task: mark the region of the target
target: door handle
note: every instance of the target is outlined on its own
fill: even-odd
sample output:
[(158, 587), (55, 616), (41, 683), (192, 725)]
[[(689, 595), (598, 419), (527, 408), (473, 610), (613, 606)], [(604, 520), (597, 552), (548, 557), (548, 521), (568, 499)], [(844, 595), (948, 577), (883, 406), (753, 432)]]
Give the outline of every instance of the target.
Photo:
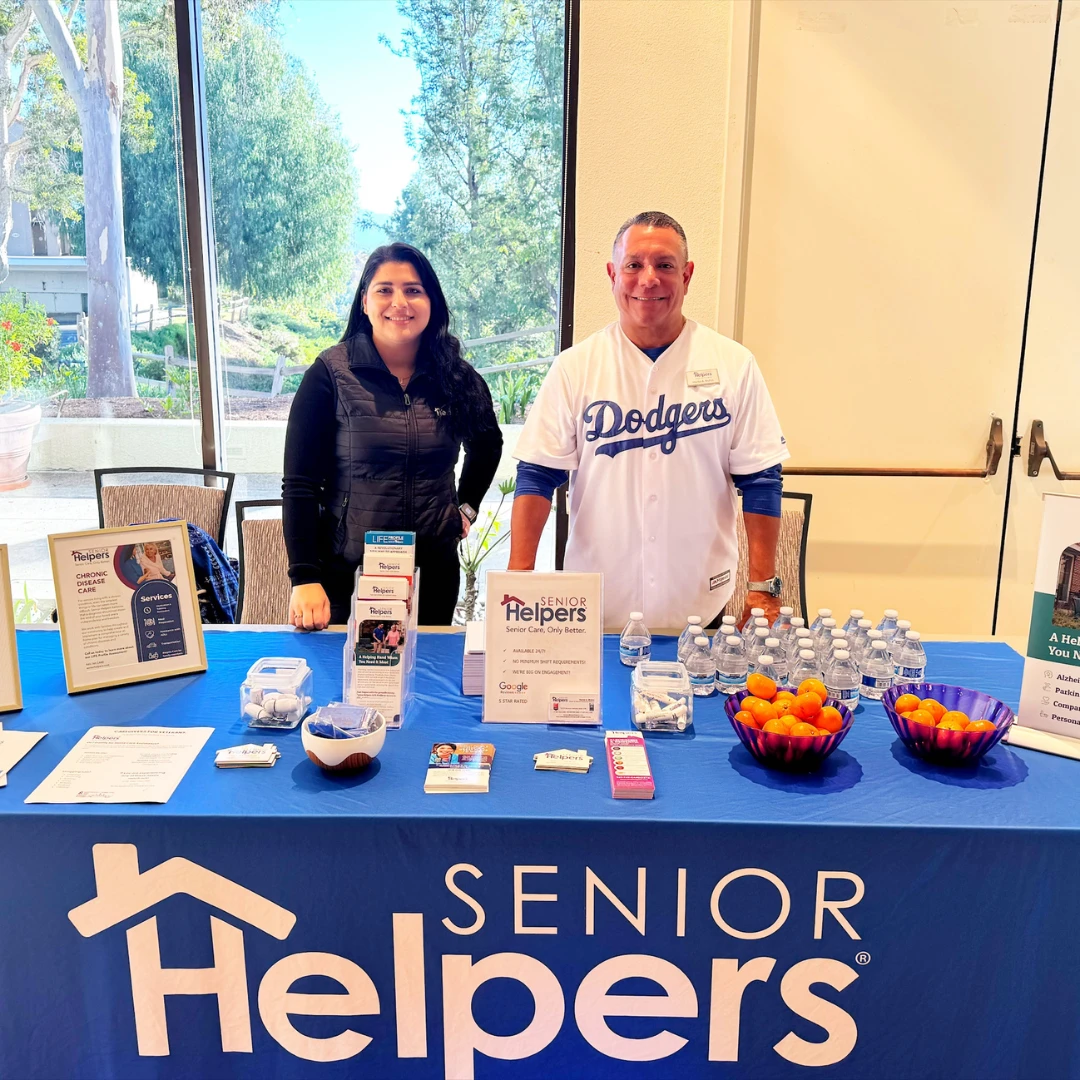
[(783, 467), (783, 475), (870, 477), (912, 477), (985, 478), (996, 475), (1003, 450), (1002, 419), (992, 416), (985, 449), (986, 463), (984, 469), (938, 469), (831, 467)]
[(1039, 476), (1043, 461), (1048, 459), (1057, 480), (1080, 480), (1080, 472), (1063, 472), (1058, 466), (1053, 456), (1050, 446), (1045, 438), (1042, 420), (1033, 420), (1030, 431), (1027, 461), (1027, 473), (1030, 478)]

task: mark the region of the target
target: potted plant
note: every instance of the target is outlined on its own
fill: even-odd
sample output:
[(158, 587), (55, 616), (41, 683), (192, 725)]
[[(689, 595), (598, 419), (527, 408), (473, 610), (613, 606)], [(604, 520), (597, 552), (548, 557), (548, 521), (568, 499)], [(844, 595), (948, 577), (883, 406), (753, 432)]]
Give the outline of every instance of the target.
[(477, 579), (480, 565), (497, 546), (511, 534), (509, 528), (504, 528), (498, 517), (507, 496), (513, 493), (516, 481), (512, 478), (498, 484), (501, 498), (494, 512), (488, 511), (471, 528), (468, 536), (459, 545), (459, 562), (465, 575), (465, 593), (463, 605), (464, 618), (466, 622), (472, 621), (476, 618), (478, 599)]
[(32, 373), (41, 367), (41, 358), (32, 351), (50, 341), (56, 333), (56, 321), (48, 317), (42, 305), (25, 302), (17, 292), (0, 295), (0, 491), (28, 484), (27, 469), (35, 431), (41, 418), (40, 406), (19, 396), (29, 381)]

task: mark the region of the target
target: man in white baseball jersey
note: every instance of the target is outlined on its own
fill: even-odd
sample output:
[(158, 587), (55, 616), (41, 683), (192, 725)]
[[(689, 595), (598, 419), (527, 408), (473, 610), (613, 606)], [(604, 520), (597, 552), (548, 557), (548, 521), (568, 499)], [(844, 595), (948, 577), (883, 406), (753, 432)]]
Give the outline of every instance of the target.
[(744, 616), (752, 605), (764, 608), (771, 622), (779, 612), (779, 582), (775, 575), (775, 553), (780, 521), (781, 464), (789, 455), (768, 391), (752, 354), (742, 346), (683, 316), (682, 306), (693, 272), (683, 228), (665, 213), (647, 212), (630, 219), (617, 233), (608, 273), (620, 319), (563, 352), (552, 366), (533, 404), (516, 449), (518, 484), (513, 508), (509, 570), (533, 570), (539, 537), (550, 513), (552, 492), (570, 474), (570, 528), (564, 568), (604, 573), (605, 621), (609, 627), (622, 626), (631, 610), (641, 610), (652, 628), (681, 628), (688, 614), (700, 614), (706, 624), (721, 612), (733, 590), (738, 557), (735, 487), (741, 489), (749, 552), (750, 591)]

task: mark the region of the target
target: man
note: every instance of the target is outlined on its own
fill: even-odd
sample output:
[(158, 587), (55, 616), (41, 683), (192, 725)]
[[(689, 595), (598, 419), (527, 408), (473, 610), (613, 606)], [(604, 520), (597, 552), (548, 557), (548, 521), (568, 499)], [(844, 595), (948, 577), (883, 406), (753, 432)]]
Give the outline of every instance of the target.
[(667, 214), (648, 211), (630, 219), (619, 229), (607, 269), (620, 319), (561, 354), (552, 366), (533, 405), (516, 448), (519, 475), (513, 508), (509, 570), (533, 570), (538, 540), (549, 515), (552, 492), (572, 474), (566, 569), (604, 573), (605, 620), (610, 628), (622, 624), (631, 610), (642, 610), (649, 625), (658, 629), (683, 627), (687, 614), (699, 614), (706, 624), (719, 615), (733, 590), (738, 557), (735, 488), (741, 489), (749, 552), (750, 591), (743, 618), (752, 606), (763, 607), (771, 621), (778, 615), (780, 582), (775, 575), (775, 553), (780, 521), (781, 462), (789, 456), (771, 400), (753, 356), (742, 346), (682, 316), (682, 306), (694, 271), (682, 226)]

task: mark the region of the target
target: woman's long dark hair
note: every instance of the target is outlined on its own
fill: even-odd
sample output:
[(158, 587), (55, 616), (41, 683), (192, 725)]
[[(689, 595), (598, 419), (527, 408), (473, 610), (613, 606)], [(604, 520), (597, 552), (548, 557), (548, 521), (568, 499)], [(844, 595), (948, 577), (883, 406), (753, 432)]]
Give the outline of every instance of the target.
[(346, 341), (359, 333), (372, 338), (372, 325), (363, 308), (363, 299), (378, 269), (387, 262), (404, 262), (414, 267), (431, 303), (430, 320), (422, 335), (421, 348), (430, 360), (438, 387), (449, 408), (449, 421), (455, 438), (466, 440), (483, 428), (491, 426), (495, 420), (490, 394), (463, 355), (460, 342), (450, 331), (450, 312), (440, 282), (428, 259), (416, 248), (404, 243), (393, 243), (376, 248), (370, 255), (362, 272), (342, 341)]

